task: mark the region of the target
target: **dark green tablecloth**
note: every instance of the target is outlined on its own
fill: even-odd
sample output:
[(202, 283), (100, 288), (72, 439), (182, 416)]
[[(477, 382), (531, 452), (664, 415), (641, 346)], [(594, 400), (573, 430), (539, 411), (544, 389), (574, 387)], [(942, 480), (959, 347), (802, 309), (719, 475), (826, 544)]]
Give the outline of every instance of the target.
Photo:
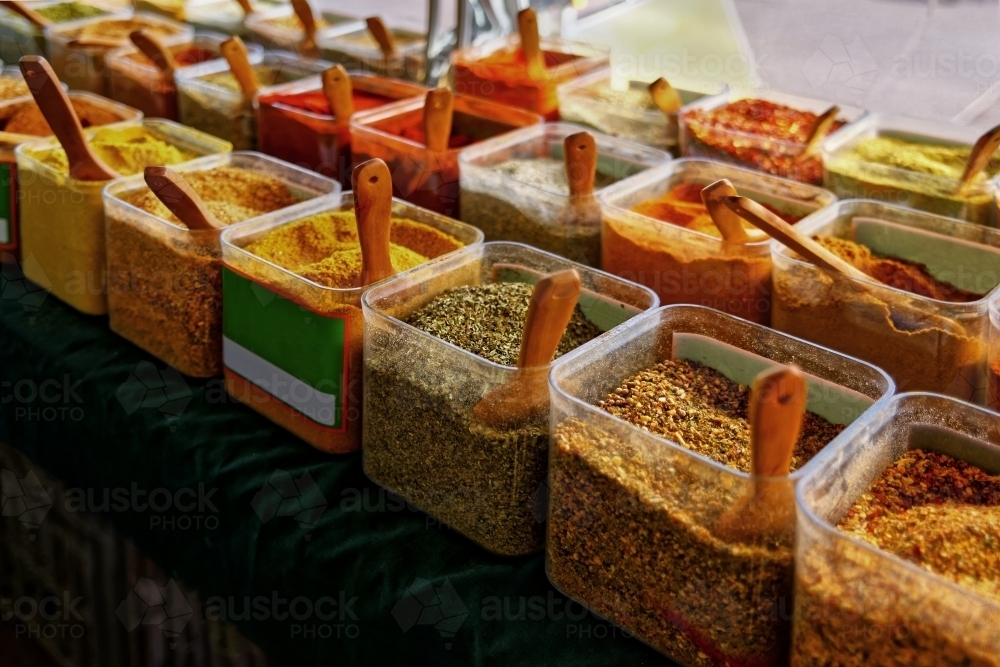
[[(199, 591), (209, 613), (220, 609), (215, 595), (226, 600), (226, 615), (278, 663), (291, 665), (414, 664), (457, 665), (670, 665), (662, 656), (566, 600), (546, 581), (542, 555), (517, 559), (496, 558), (385, 494), (364, 476), (359, 455), (333, 457), (319, 453), (249, 409), (228, 399), (219, 380), (195, 381), (181, 377), (108, 330), (107, 319), (82, 316), (9, 273), (0, 295), (3, 395), (0, 437), (73, 488), (92, 489), (95, 503), (102, 503), (104, 489), (147, 493), (121, 512), (113, 494), (107, 513), (117, 528), (172, 576)], [(140, 509), (156, 488), (180, 494), (179, 503), (161, 512)], [(267, 598), (249, 611), (261, 619), (240, 620), (247, 596)], [(296, 617), (280, 618), (288, 603), (274, 608), (273, 599), (296, 599)], [(213, 494), (198, 508), (198, 486)], [(167, 497), (159, 492), (152, 498), (162, 510)], [(299, 492), (284, 490), (290, 480), (298, 480)]]

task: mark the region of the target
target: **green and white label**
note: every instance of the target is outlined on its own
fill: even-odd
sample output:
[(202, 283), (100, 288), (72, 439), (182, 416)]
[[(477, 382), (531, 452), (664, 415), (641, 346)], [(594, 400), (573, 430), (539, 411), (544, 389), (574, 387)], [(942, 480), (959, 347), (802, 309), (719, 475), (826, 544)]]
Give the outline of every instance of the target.
[(328, 316), (317, 313), (224, 266), (223, 271), (223, 358), (225, 367), (320, 425), (334, 429), (343, 429), (347, 367), (348, 318), (344, 316)]
[(13, 243), (13, 224), (16, 202), (14, 180), (13, 181), (15, 166), (10, 163), (0, 162), (0, 247)]

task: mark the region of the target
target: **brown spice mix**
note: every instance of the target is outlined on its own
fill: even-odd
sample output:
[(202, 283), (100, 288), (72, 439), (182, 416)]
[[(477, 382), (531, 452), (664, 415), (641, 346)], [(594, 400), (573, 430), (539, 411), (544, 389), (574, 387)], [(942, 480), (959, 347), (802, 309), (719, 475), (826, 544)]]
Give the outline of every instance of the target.
[[(52, 131), (37, 105), (32, 99), (21, 104), (19, 103), (0, 109), (0, 130), (9, 132), (39, 136), (51, 136)], [(100, 107), (85, 99), (71, 97), (70, 101), (80, 120), (81, 124), (84, 128), (95, 126), (106, 125), (120, 121), (121, 117), (117, 114), (104, 108)]]

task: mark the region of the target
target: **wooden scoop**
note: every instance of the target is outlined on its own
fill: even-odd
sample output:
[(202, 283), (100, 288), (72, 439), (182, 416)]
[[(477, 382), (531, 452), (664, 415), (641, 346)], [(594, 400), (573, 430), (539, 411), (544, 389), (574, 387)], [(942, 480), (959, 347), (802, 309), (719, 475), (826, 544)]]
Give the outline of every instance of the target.
[(259, 91), (261, 87), (255, 71), (249, 60), (247, 49), (241, 38), (235, 35), (223, 41), (220, 45), (220, 52), (226, 60), (234, 77), (240, 85), (245, 99), (252, 100)]
[(722, 198), (723, 203), (733, 212), (779, 241), (818, 267), (826, 271), (865, 281), (872, 281), (872, 278), (800, 232), (791, 225), (752, 200), (742, 196), (728, 196)]
[(481, 399), (474, 408), (474, 415), (477, 420), (495, 428), (515, 428), (544, 414), (549, 410), (548, 378), (547, 367), (555, 354), (578, 301), (581, 290), (581, 279), (576, 269), (567, 269), (542, 278), (535, 285), (526, 317), (517, 364), (519, 371), (510, 380)]
[(172, 51), (168, 48), (158, 39), (146, 30), (138, 30), (130, 33), (129, 37), (133, 44), (163, 73), (168, 75), (173, 73), (177, 66)]
[(665, 78), (661, 77), (649, 85), (649, 90), (654, 102), (661, 112), (668, 115), (676, 114), (680, 110), (683, 105), (681, 98), (677, 90), (673, 88)]
[(453, 95), (448, 88), (441, 87), (427, 92), (425, 99), (423, 122), (425, 137), (425, 144), (428, 150), (439, 152), (447, 150), (452, 128), (453, 118)]
[(522, 51), (526, 60), (528, 73), (530, 77), (535, 79), (545, 77), (547, 73), (544, 60), (544, 56), (541, 46), (536, 13), (533, 9), (527, 8), (518, 12), (518, 25)]
[(38, 13), (28, 6), (19, 2), (12, 0), (0, 0), (0, 6), (3, 6), (18, 14), (36, 26), (42, 28), (52, 25), (51, 21)]
[(352, 85), (351, 79), (345, 68), (341, 64), (337, 64), (323, 72), (321, 77), (323, 93), (330, 105), (335, 123), (339, 126), (346, 126), (354, 112)]
[(165, 166), (151, 166), (144, 169), (144, 180), (153, 193), (173, 214), (191, 230), (222, 230), (226, 226), (207, 210), (204, 203), (180, 174)]
[(378, 44), (386, 60), (392, 59), (396, 54), (396, 48), (395, 39), (380, 17), (373, 16), (366, 19), (367, 28), (372, 36)]
[(795, 535), (795, 508), (792, 483), (786, 480), (766, 480), (758, 478), (787, 478), (795, 446), (799, 436), (806, 406), (806, 384), (802, 373), (796, 367), (781, 367), (761, 372), (755, 379), (751, 388), (749, 414), (752, 455), (752, 490), (721, 516), (716, 526), (716, 533), (725, 540), (739, 542), (773, 541)]
[(88, 181), (103, 181), (118, 178), (119, 174), (105, 164), (92, 149), (84, 136), (82, 127), (75, 110), (48, 62), (40, 56), (25, 56), (20, 59), (19, 66), (26, 83), (42, 114), (66, 153), (70, 176), (74, 179)]
[(396, 271), (392, 265), (390, 251), (390, 238), (392, 207), (392, 185), (391, 176), (386, 164), (383, 160), (376, 158), (358, 165), (352, 172), (352, 187), (354, 194), (354, 206), (362, 258), (362, 270), (357, 286), (363, 287), (395, 275)]
[(814, 155), (819, 146), (828, 134), (830, 128), (836, 120), (840, 110), (838, 106), (834, 105), (817, 117), (805, 142), (805, 146), (802, 152), (798, 155), (796, 159), (801, 160)]
[(976, 175), (986, 167), (995, 152), (1000, 145), (1000, 124), (985, 133), (978, 139), (970, 153), (965, 169), (960, 179), (956, 194), (962, 193), (972, 182)]
[(744, 244), (762, 241), (768, 238), (767, 235), (759, 232), (754, 235), (749, 234), (743, 225), (741, 217), (726, 207), (723, 201), (724, 197), (738, 195), (737, 191), (728, 179), (721, 179), (703, 188), (701, 192), (701, 198), (713, 222), (726, 242), (738, 244)]
[(307, 0), (290, 0), (293, 10), (299, 19), (303, 26), (303, 31), (304, 35), (300, 48), (302, 55), (312, 58), (319, 58), (319, 50), (316, 40), (317, 25), (313, 11)]
[(255, 10), (251, 4), (250, 0), (237, 0), (237, 1), (244, 13), (245, 17), (247, 17), (254, 13)]
[(584, 131), (565, 137), (564, 142), (564, 163), (567, 181), (571, 197), (580, 198), (592, 196), (594, 191), (597, 166), (597, 151), (595, 139), (589, 132)]

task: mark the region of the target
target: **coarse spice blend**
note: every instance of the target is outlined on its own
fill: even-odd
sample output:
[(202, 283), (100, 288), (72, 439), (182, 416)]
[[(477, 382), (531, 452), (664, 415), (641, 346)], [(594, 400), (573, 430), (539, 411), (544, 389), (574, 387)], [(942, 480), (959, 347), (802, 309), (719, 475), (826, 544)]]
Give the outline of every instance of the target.
[[(734, 504), (743, 490), (705, 482), (704, 474), (655, 441), (609, 432), (574, 417), (562, 421), (553, 432), (548, 548), (548, 576), (563, 591), (684, 665), (781, 665), (786, 659), (789, 629), (777, 610), (791, 598), (792, 539), (729, 544), (712, 531), (719, 517)], [(696, 361), (667, 359), (624, 380), (619, 387), (598, 403), (600, 410), (736, 470), (749, 473), (751, 453), (748, 416), (749, 388)], [(791, 467), (797, 470), (845, 428), (807, 411)]]
[[(333, 211), (325, 204), (324, 209), (307, 215), (255, 222), (231, 230), (241, 250), (224, 240), (226, 267), (223, 278), (224, 310), (223, 339), (226, 382), (230, 394), (323, 452), (344, 453), (357, 450), (361, 443), (362, 378), (365, 325), (360, 302), (365, 287), (356, 286), (363, 268), (356, 219), (347, 194), (344, 202)], [(390, 229), (390, 255), (393, 268), (402, 272), (481, 239), (474, 229), (396, 203)], [(274, 372), (283, 382), (274, 384)]]

